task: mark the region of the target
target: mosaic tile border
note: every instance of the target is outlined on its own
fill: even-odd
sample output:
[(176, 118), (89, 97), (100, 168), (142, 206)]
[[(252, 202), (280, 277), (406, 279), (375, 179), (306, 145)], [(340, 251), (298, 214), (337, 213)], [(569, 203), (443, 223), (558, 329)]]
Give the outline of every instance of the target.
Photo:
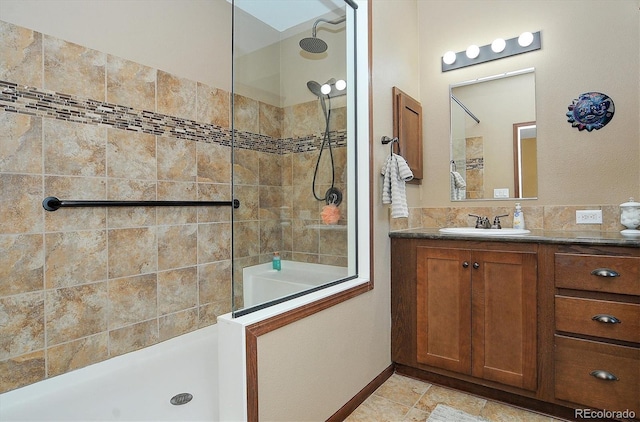
[[(213, 124), (207, 124), (144, 110), (137, 110), (130, 107), (77, 97), (62, 93), (47, 91), (6, 81), (0, 81), (0, 110), (46, 118), (52, 118), (85, 124), (109, 126), (113, 128), (167, 137), (232, 146), (232, 142), (239, 148), (278, 154), (306, 152), (319, 149), (323, 139), (317, 135), (312, 135), (301, 138), (288, 138), (279, 140), (268, 136), (240, 131), (236, 131), (234, 141), (232, 131)], [(334, 147), (346, 147), (346, 131), (333, 131), (329, 133)]]

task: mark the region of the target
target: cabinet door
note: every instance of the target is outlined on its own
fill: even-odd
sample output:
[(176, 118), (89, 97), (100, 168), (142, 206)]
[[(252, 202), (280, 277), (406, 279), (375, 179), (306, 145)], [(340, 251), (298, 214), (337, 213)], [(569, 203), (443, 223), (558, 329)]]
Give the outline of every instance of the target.
[(474, 251), (472, 259), (474, 267), (472, 272), (473, 340), (473, 364), (472, 375), (478, 377), (534, 391), (537, 387), (536, 366), (536, 330), (537, 326), (536, 309), (537, 254), (533, 253), (495, 251)]
[(465, 374), (471, 374), (471, 278), (470, 251), (458, 249), (440, 249), (425, 247), (417, 247), (417, 362)]

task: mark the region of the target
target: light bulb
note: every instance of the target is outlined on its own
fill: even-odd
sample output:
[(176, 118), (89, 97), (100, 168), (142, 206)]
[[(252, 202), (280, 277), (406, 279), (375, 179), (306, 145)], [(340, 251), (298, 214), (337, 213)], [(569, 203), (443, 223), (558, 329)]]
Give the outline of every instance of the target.
[(494, 53), (498, 53), (502, 52), (505, 48), (506, 44), (505, 40), (501, 38), (497, 38), (492, 42), (491, 47), (491, 48)]
[(331, 91), (331, 86), (328, 84), (323, 84), (320, 89), (321, 93), (326, 95), (330, 93)]
[(530, 32), (524, 32), (519, 36), (518, 40), (518, 44), (522, 47), (526, 47), (530, 45), (533, 41), (533, 34)]
[(336, 89), (340, 91), (344, 90), (346, 87), (346, 81), (345, 81), (341, 79), (339, 80), (337, 80), (335, 84)]
[(443, 56), (443, 62), (448, 65), (450, 65), (454, 63), (456, 59), (456, 54), (452, 51), (447, 51)]
[(479, 53), (479, 47), (476, 45), (471, 45), (467, 48), (466, 52), (466, 56), (471, 59), (474, 59), (478, 57)]

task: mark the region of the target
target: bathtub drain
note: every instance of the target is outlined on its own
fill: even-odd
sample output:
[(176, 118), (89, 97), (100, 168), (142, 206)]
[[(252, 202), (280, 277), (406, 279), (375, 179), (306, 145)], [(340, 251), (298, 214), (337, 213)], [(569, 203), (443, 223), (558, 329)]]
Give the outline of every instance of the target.
[(170, 399), (170, 403), (173, 405), (183, 405), (188, 403), (193, 399), (193, 395), (189, 393), (181, 393), (174, 396)]

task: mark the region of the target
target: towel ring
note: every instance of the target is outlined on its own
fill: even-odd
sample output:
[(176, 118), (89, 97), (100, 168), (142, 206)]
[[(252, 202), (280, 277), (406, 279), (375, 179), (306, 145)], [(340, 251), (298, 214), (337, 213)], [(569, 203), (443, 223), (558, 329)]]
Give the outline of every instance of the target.
[(390, 144), (390, 153), (393, 154), (393, 147), (394, 143), (398, 143), (398, 155), (400, 155), (400, 148), (399, 141), (398, 137), (391, 138), (387, 136), (383, 136), (381, 140), (382, 145)]

